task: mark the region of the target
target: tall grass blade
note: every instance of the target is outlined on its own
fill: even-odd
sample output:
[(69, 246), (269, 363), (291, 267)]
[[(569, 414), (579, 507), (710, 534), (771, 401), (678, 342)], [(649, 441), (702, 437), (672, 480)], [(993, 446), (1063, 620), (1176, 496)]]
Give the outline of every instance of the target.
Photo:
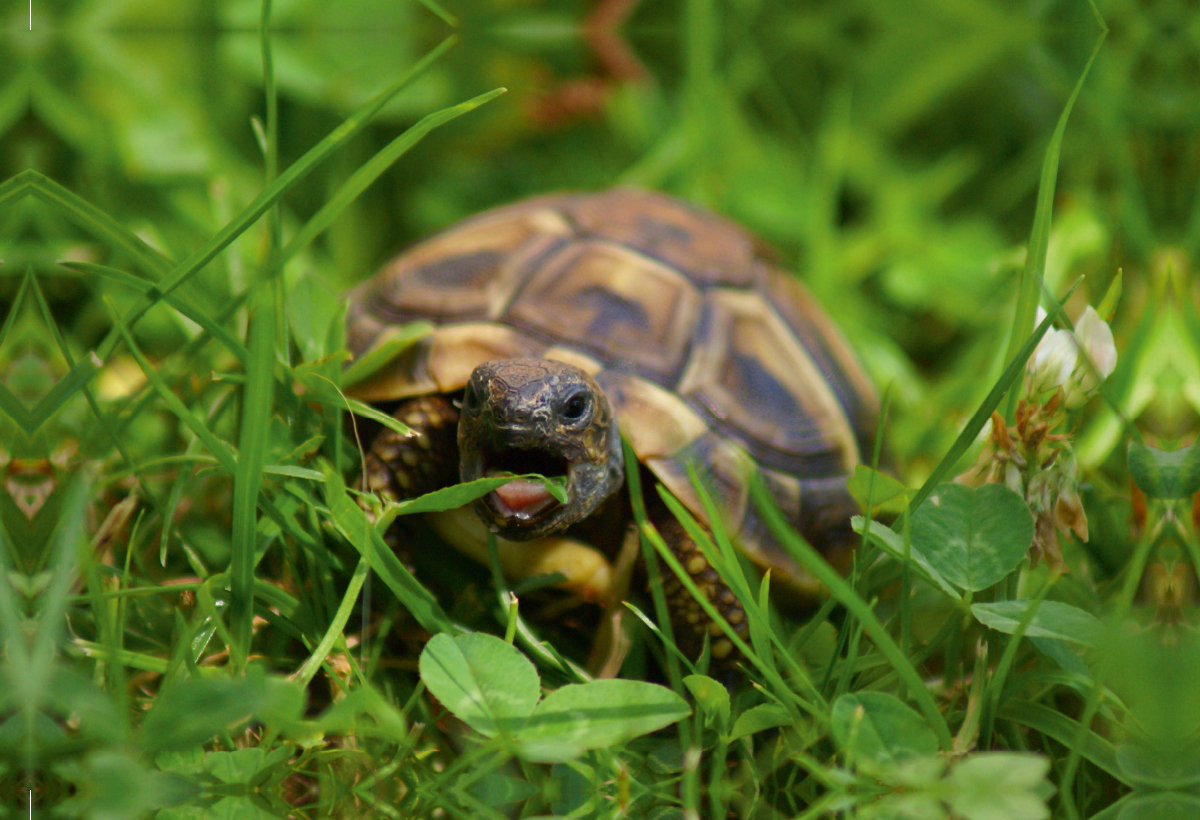
[[(1107, 28), (1103, 28), (1093, 47), (1090, 55), (1060, 115), (1045, 154), (1041, 171), (1034, 221), (1021, 279), (1013, 325), (1005, 358), (1012, 360), (1033, 327), (1038, 301), (1042, 290), (1045, 265), (1052, 220), (1053, 204), (1061, 145), (1067, 122), (1076, 100), (1107, 35)], [(1015, 389), (1009, 396), (1005, 415), (1011, 421), (1019, 396)]]
[(0, 413), (9, 416), (24, 432), (34, 427), (32, 416), (20, 399), (5, 386), (0, 383)]
[(1015, 631), (1009, 636), (1001, 657), (992, 675), (987, 681), (983, 697), (982, 711), (980, 721), (980, 744), (982, 748), (990, 748), (996, 711), (1001, 702), (1004, 688), (1016, 657), (1017, 649), (1037, 611), (1057, 577), (1057, 573), (1053, 573), (1033, 598), (1021, 618)]
[(42, 312), (44, 321), (62, 351), (70, 371), (55, 383), (30, 411), (4, 384), (0, 383), (0, 411), (14, 420), (27, 436), (33, 436), (42, 425), (56, 414), (63, 404), (89, 381), (102, 365), (94, 354), (79, 362), (73, 362), (31, 272), (27, 271), (10, 310), (0, 331), (0, 347), (23, 308), (25, 298), (32, 292)]
[(265, 464), (272, 402), (274, 392), (275, 332), (276, 313), (268, 289), (263, 288), (250, 323), (250, 347), (243, 398), (237, 465), (234, 477), (231, 571), (231, 627), (234, 643), (230, 653), (234, 670), (243, 669), (249, 650), (253, 615), (253, 578), (257, 540), (257, 501)]
[(435, 326), (427, 321), (410, 322), (398, 328), (390, 328), (383, 333), (384, 341), (374, 343), (372, 349), (355, 359), (341, 374), (339, 386), (346, 388), (374, 374), (401, 352), (433, 332)]
[(0, 208), (25, 196), (31, 196), (51, 207), (113, 248), (127, 255), (148, 273), (160, 278), (173, 263), (103, 211), (37, 171), (30, 169), (21, 172), (0, 186)]
[(458, 19), (435, 0), (419, 0), (420, 3), (450, 26), (457, 27), (459, 23)]
[(3, 325), (0, 325), (0, 349), (4, 344), (10, 331), (22, 309), (25, 297), (32, 278), (31, 272), (27, 271), (4, 319)]
[(103, 364), (95, 354), (91, 353), (75, 363), (71, 370), (54, 385), (29, 414), (31, 426), (25, 430), (30, 435), (56, 414), (67, 401), (90, 381), (100, 369)]
[[(622, 438), (622, 443), (626, 477), (633, 516), (639, 532), (639, 540), (646, 569), (648, 584), (660, 632), (666, 645), (671, 649), (666, 656), (667, 675), (673, 689), (682, 695), (686, 691), (682, 682), (679, 663), (675, 655), (680, 654), (675, 641), (673, 629), (670, 619), (670, 611), (663, 591), (661, 570), (656, 555), (656, 549), (650, 538), (653, 527), (648, 518), (641, 482), (641, 465), (627, 439)], [(680, 722), (681, 739), (685, 740), (689, 730), (686, 722)]]
[(72, 270), (97, 275), (128, 287), (154, 300), (160, 299), (185, 317), (194, 322), (236, 356), (241, 363), (247, 360), (247, 348), (233, 333), (207, 314), (189, 298), (183, 294), (175, 292), (163, 295), (156, 284), (124, 271), (100, 264), (81, 262), (61, 262), (62, 266)]
[[(712, 540), (681, 503), (660, 486), (659, 493), (666, 505), (701, 550), (725, 583), (732, 589), (746, 611), (752, 644), (757, 656), (752, 662), (759, 668), (781, 698), (787, 698), (822, 721), (828, 710), (828, 705), (806, 671), (796, 661), (770, 623), (768, 606), (754, 595), (719, 516), (719, 510), (693, 466), (689, 468), (689, 477), (711, 523)], [(811, 703), (797, 699), (778, 671), (772, 646), (778, 651), (778, 656), (787, 667), (796, 685), (802, 688)]]
[(346, 539), (368, 563), (372, 569), (396, 595), (398, 599), (424, 628), (431, 633), (446, 632), (456, 634), (458, 630), (431, 594), (411, 574), (388, 546), (379, 533), (347, 492), (340, 476), (330, 472), (324, 485), (327, 505), (333, 522)]
[(1011, 698), (998, 708), (996, 716), (1029, 727), (1055, 740), (1068, 748), (1077, 749), (1084, 758), (1115, 778), (1122, 779), (1122, 767), (1118, 762), (1115, 748), (1111, 742), (1061, 712), (1036, 702)]
[[(420, 61), (378, 95), (358, 109), (339, 126), (284, 171), (213, 238), (172, 270), (162, 283), (162, 293), (168, 294), (198, 272), (255, 222), (287, 192), (305, 177), (317, 166), (363, 129), (392, 97), (424, 73), (434, 61), (456, 42), (456, 37), (452, 35), (436, 47)], [(133, 312), (130, 317), (140, 317), (145, 308)]]
[(357, 170), (352, 175), (303, 227), (280, 253), (279, 264), (284, 264), (330, 225), (352, 201), (356, 198), (390, 166), (432, 130), (484, 104), (507, 91), (503, 88), (498, 88), (454, 106), (426, 116), (404, 132)]
[(186, 424), (229, 474), (234, 474), (236, 467), (236, 456), (230, 447), (210, 431), (202, 420), (175, 395), (166, 384), (157, 370), (143, 355), (125, 324), (110, 304), (110, 311), (117, 330), (125, 341), (129, 350), (154, 390), (162, 399), (170, 411)]
[[(156, 510), (160, 512), (157, 502), (136, 467), (125, 443), (114, 428), (109, 417), (101, 408), (89, 384), (91, 375), (77, 383), (91, 411), (107, 434), (114, 447), (135, 478), (142, 495)], [(50, 330), (62, 356), (74, 372), (77, 366), (69, 346), (61, 333), (42, 290), (38, 285), (36, 280), (32, 280), (32, 290), (45, 323)], [(92, 351), (85, 360), (94, 369), (102, 366), (98, 356)], [(130, 415), (130, 422), (135, 417), (136, 413)]]
[(359, 563), (346, 586), (346, 593), (342, 598), (342, 602), (316, 648), (292, 678), (303, 686), (307, 686), (325, 661), (338, 638), (342, 637), (342, 632), (354, 611), (354, 602), (359, 599), (359, 592), (367, 576), (367, 571), (371, 569), (365, 558), (359, 558)]

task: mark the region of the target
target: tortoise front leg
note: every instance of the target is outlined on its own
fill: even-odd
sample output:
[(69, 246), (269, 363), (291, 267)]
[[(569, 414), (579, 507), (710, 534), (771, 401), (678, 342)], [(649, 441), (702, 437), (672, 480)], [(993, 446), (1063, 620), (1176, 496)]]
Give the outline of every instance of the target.
[[(657, 499), (648, 499), (647, 515), (665, 542), (698, 589), (744, 640), (749, 635), (745, 611), (733, 591), (724, 583), (705, 557), (703, 552), (665, 505)], [(733, 644), (715, 621), (711, 620), (697, 600), (670, 568), (663, 566), (663, 590), (671, 615), (671, 623), (677, 645), (688, 657), (697, 658), (703, 647), (705, 635), (709, 635), (712, 659), (718, 668), (730, 668), (736, 659)]]
[[(457, 483), (459, 472), (457, 437), (458, 410), (447, 396), (427, 395), (404, 400), (392, 413), (393, 417), (410, 428), (415, 435), (405, 435), (385, 427), (374, 438), (364, 458), (364, 470), (360, 482), (360, 489), (378, 494), (389, 501), (405, 500)], [(398, 525), (394, 524), (384, 535), (384, 540), (411, 570), (412, 550)], [(374, 521), (370, 503), (361, 497), (358, 503)]]
[(366, 454), (363, 477), (366, 491), (375, 492), (390, 500), (397, 501), (415, 497), (457, 483), (459, 479), (459, 459), (457, 439), (458, 410), (447, 396), (430, 394), (405, 400), (393, 412), (392, 416), (415, 432), (411, 437), (385, 428), (376, 436)]

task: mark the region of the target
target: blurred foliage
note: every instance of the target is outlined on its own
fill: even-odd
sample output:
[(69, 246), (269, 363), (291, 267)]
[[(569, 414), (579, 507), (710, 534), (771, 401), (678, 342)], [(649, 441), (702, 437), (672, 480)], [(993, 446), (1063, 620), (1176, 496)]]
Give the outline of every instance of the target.
[[(313, 386), (338, 379), (339, 295), (401, 248), (474, 212), (537, 193), (625, 184), (662, 189), (731, 217), (767, 240), (837, 319), (890, 403), (885, 461), (905, 487), (929, 477), (1002, 372), (1047, 141), (1100, 31), (1082, 0), (837, 1), (690, 0), (596, 4), (584, 0), (282, 1), (272, 4), (270, 46), (279, 120), (269, 121), (258, 1), (35, 0), (0, 19), (0, 378), (0, 460), (8, 687), (0, 701), (0, 783), (8, 799), (29, 789), (72, 816), (134, 816), (164, 805), (159, 817), (369, 813), (378, 799), (410, 812), (480, 813), (491, 803), (582, 814), (612, 803), (649, 814), (700, 805), (693, 752), (704, 747), (715, 804), (744, 812), (857, 811), (862, 816), (980, 816), (1008, 775), (1012, 816), (1043, 816), (1048, 756), (1056, 814), (1171, 811), (1194, 803), (1197, 718), (1185, 695), (1197, 687), (1195, 512), (1157, 486), (1184, 487), (1200, 402), (1200, 327), (1193, 270), (1200, 247), (1200, 17), (1189, 0), (1111, 0), (1097, 4), (1109, 32), (1068, 121), (1043, 282), (1073, 320), (1123, 273), (1113, 326), (1120, 357), (1103, 399), (1069, 415), (1091, 539), (1064, 541), (1061, 580), (1042, 567), (1019, 569), (977, 599), (953, 602), (922, 582), (908, 605), (895, 602), (897, 567), (852, 578), (855, 600), (782, 637), (828, 707), (813, 719), (768, 680), (772, 699), (687, 677), (696, 715), (679, 730), (691, 746), (657, 738), (537, 771), (474, 745), (416, 687), (416, 659), (426, 634), (410, 615), (433, 599), (398, 561), (380, 567), (369, 631), (354, 610), (370, 541), (330, 476), (354, 471), (353, 442), (342, 437), (336, 397)], [(283, 171), (453, 33), (459, 41), (281, 198), (278, 241), (267, 217), (241, 232), (174, 292), (171, 306), (154, 287), (238, 216), (266, 186), (264, 153)], [(389, 168), (279, 271), (275, 256), (363, 164), (421, 118), (499, 87), (509, 92), (435, 130)], [(912, 659), (955, 735), (952, 753), (936, 758), (909, 691), (861, 632), (877, 616)], [(444, 565), (420, 580), (453, 596), (427, 618), (503, 630), (484, 570)], [(1005, 598), (1037, 597), (1115, 622), (1083, 649), (1034, 606), (1014, 613)], [(562, 617), (552, 651), (579, 655), (589, 619)], [(1131, 436), (1149, 462), (1148, 495), (1131, 484), (1124, 443)], [(240, 389), (253, 364), (276, 377), (255, 402)], [(246, 703), (245, 653), (272, 674)], [(276, 322), (265, 343), (247, 334), (274, 300)], [(288, 675), (303, 667), (310, 682), (304, 714)], [(246, 464), (260, 465), (262, 492), (246, 495)], [(983, 737), (1013, 758), (968, 754)], [(907, 737), (913, 756), (883, 754)], [(641, 664), (659, 645), (640, 635)]]
[[(1030, 220), (1044, 141), (1081, 66), (1096, 26), (1085, 3), (926, 3), (916, 10), (869, 2), (806, 4), (715, 2), (638, 4), (613, 39), (633, 69), (580, 33), (588, 4), (494, 2), (456, 9), (462, 43), (387, 107), (371, 128), (289, 194), (284, 221), (292, 226), (312, 214), (349, 173), (415, 117), (501, 84), (511, 93), (436, 140), (427, 141), (352, 204), (287, 275), (317, 269), (335, 291), (368, 275), (387, 255), (438, 228), (484, 208), (552, 189), (596, 189), (619, 182), (660, 188), (729, 214), (779, 248), (783, 262), (799, 271), (855, 341), (880, 385), (895, 384), (897, 399), (892, 445), (916, 476), (950, 433), (925, 424), (931, 404), (951, 417), (970, 411), (981, 382), (940, 378), (951, 372), (998, 372), (997, 346)], [(95, 2), (34, 11), (43, 33), (12, 30), (4, 43), (3, 174), (34, 167), (108, 211), (176, 258), (208, 236), (258, 188), (262, 158), (248, 121), (263, 111), (256, 3)], [(1047, 288), (1061, 292), (1070, 276), (1090, 274), (1076, 294), (1077, 304), (1097, 301), (1118, 267), (1143, 270), (1164, 246), (1191, 252), (1200, 238), (1193, 191), (1197, 158), (1187, 137), (1200, 108), (1191, 82), (1197, 33), (1182, 4), (1113, 2), (1102, 9), (1111, 31), (1064, 140), (1058, 216), (1046, 274)], [(283, 168), (452, 29), (418, 4), (359, 0), (345, 4), (283, 2), (274, 7), (274, 61), (281, 102), (279, 145)], [(52, 243), (19, 242), (5, 257), (10, 273), (31, 264), (46, 275), (51, 303), (85, 344), (107, 325), (102, 311), (52, 264), (65, 255), (105, 256), (77, 230), (44, 223), (53, 217), (16, 215), (24, 232), (54, 236)], [(229, 295), (221, 265), (213, 264), (188, 288), (201, 305), (216, 306)], [(257, 240), (249, 234), (221, 259), (236, 287), (254, 267)], [(149, 319), (168, 348), (186, 334), (165, 312)], [(1129, 276), (1135, 305), (1147, 276)], [(571, 97), (582, 86), (592, 91), (588, 101)]]

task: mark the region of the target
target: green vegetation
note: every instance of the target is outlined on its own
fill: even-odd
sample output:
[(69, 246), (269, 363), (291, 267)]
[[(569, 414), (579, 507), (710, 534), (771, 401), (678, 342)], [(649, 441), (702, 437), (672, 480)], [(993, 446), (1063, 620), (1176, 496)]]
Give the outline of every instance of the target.
[[(1200, 810), (1200, 638), (1197, 634), (1200, 332), (1194, 264), (1200, 247), (1199, 32), (1185, 3), (1067, 0), (1046, 3), (722, 0), (643, 1), (620, 26), (584, 31), (592, 3), (482, 0), (251, 1), (37, 0), (12, 10), (0, 39), (0, 602), (0, 791), (8, 816), (159, 817), (541, 816), (967, 818), (1185, 817)], [(345, 392), (430, 331), (428, 324), (399, 328), (378, 350), (347, 365), (341, 295), (406, 244), (482, 209), (539, 193), (617, 184), (659, 188), (731, 217), (773, 244), (843, 328), (884, 397), (884, 424), (874, 457), (851, 478), (862, 544), (844, 577), (787, 526), (759, 486), (752, 494), (782, 544), (831, 594), (801, 621), (776, 610), (770, 579), (748, 573), (722, 526), (708, 534), (676, 500), (627, 470), (650, 591), (628, 601), (631, 646), (618, 680), (590, 680), (587, 651), (601, 630), (599, 608), (549, 590), (554, 578), (504, 579), (494, 542), (490, 567), (446, 558), (431, 531), (408, 565), (384, 537), (397, 517), (454, 508), (510, 479), (487, 478), (395, 504), (353, 490), (368, 425), (404, 426)], [(748, 639), (710, 610), (742, 655), (734, 677), (675, 648), (660, 580), (666, 572), (691, 582), (646, 516), (641, 494), (659, 492), (745, 607)]]

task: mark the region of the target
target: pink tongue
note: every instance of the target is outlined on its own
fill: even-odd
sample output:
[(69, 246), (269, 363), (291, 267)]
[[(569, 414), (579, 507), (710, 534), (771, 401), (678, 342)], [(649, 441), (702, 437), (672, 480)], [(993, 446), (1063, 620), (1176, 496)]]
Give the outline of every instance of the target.
[(509, 482), (493, 492), (508, 510), (501, 510), (513, 514), (524, 513), (528, 515), (536, 512), (545, 507), (553, 498), (541, 482), (518, 479)]

